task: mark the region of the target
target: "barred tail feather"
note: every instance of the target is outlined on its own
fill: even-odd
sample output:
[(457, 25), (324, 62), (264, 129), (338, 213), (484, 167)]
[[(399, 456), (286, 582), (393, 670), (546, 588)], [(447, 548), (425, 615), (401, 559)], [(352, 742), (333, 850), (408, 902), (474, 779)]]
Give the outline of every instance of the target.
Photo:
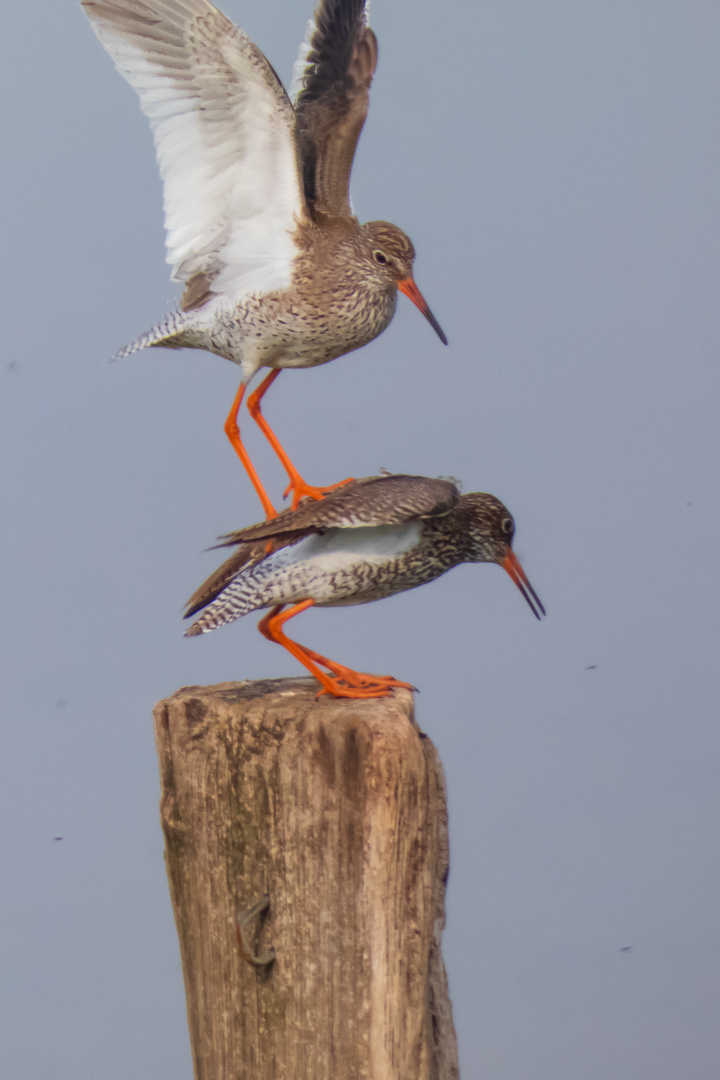
[(210, 631), (223, 623), (208, 619), (207, 613), (190, 626), (185, 632), (183, 636), (188, 637), (197, 636)]
[(184, 344), (181, 340), (172, 340), (182, 334), (186, 320), (182, 312), (172, 312), (162, 322), (129, 344), (120, 349), (111, 357), (112, 361), (128, 356), (148, 347), (159, 346), (170, 348), (182, 348)]
[(184, 635), (186, 637), (197, 636), (233, 621), (263, 606), (267, 599), (262, 588), (262, 577), (266, 576), (261, 571), (259, 575), (241, 573), (207, 606), (199, 619), (191, 625)]

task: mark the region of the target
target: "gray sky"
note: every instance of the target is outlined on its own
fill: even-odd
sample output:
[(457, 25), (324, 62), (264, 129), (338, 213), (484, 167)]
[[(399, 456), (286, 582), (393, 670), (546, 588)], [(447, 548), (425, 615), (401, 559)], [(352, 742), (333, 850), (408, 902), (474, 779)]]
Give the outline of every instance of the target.
[[(540, 626), (504, 574), (492, 566), (466, 566), (413, 593), (362, 608), (307, 613), (294, 628), (301, 641), (363, 670), (387, 670), (419, 686), (418, 719), (440, 750), (449, 784), (452, 862), (444, 943), (465, 1080), (710, 1080), (720, 1059), (719, 787), (718, 327), (718, 13), (710, 0), (597, 0), (593, 3), (375, 0), (371, 13), (381, 57), (352, 182), (358, 216), (396, 221), (416, 242), (418, 283), (451, 341), (446, 350), (406, 299), (387, 333), (360, 352), (319, 369), (284, 373), (266, 398), (266, 414), (310, 483), (391, 470), (460, 477), (465, 489), (496, 493), (517, 518), (516, 550), (550, 614)], [(151, 705), (183, 684), (301, 674), (293, 659), (259, 636), (253, 616), (199, 639), (183, 640), (182, 603), (220, 559), (206, 549), (217, 534), (261, 518), (258, 502), (221, 429), (238, 382), (237, 368), (205, 353), (152, 351), (108, 366), (103, 359), (157, 321), (177, 297), (164, 262), (161, 194), (147, 122), (74, 2), (32, 0), (8, 7), (3, 20), (4, 270), (0, 410), (3, 748), (1, 763), (0, 1071), (14, 1080), (180, 1079), (192, 1077), (178, 952), (164, 872)], [(287, 82), (312, 0), (231, 0), (223, 9), (252, 36)], [(259, 436), (246, 424), (249, 448), (275, 492), (283, 478)]]

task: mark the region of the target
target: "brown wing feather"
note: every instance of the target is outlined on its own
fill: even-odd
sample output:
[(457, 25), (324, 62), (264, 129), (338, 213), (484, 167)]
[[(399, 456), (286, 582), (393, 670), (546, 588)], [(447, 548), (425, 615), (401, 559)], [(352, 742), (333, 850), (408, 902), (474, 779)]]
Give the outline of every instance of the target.
[(398, 474), (389, 474), (356, 480), (330, 493), (320, 501), (305, 499), (296, 510), (286, 509), (274, 519), (225, 535), (217, 547), (241, 545), (196, 591), (187, 602), (185, 618), (191, 617), (216, 599), (239, 572), (249, 565), (261, 562), (271, 552), (299, 542), (305, 536), (323, 531), (327, 528), (401, 524), (411, 519), (441, 516), (454, 509), (460, 498), (459, 490), (454, 481)]
[(203, 306), (213, 295), (211, 288), (211, 281), (206, 274), (200, 272), (189, 279), (181, 300), (180, 307), (182, 311), (189, 311)]
[(187, 609), (184, 618), (189, 618), (212, 602), (227, 586), (241, 569), (253, 562), (260, 561), (266, 552), (267, 543), (244, 543), (195, 591), (186, 604)]
[(305, 197), (313, 214), (352, 217), (349, 195), (350, 174), (357, 144), (368, 110), (369, 92), (378, 57), (377, 39), (366, 23), (365, 0), (322, 0), (315, 13), (316, 29), (311, 39), (308, 60), (296, 106), (296, 130), (301, 159)]
[(440, 516), (449, 512), (457, 505), (460, 495), (457, 485), (449, 480), (397, 474), (359, 479), (331, 492), (321, 500), (304, 499), (296, 510), (286, 510), (273, 519), (232, 533), (222, 538), (224, 545), (273, 539), (276, 548), (299, 538), (298, 534), (307, 534), (335, 527), (354, 527), (401, 524), (413, 519)]

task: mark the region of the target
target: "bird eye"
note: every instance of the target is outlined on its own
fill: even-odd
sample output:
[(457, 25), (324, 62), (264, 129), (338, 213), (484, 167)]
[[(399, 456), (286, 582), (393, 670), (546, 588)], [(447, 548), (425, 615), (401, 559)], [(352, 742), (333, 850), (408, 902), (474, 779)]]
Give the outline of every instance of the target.
[(376, 262), (381, 265), (386, 265), (389, 261), (383, 252), (379, 250), (375, 250), (373, 253), (373, 256)]
[(512, 517), (506, 517), (502, 519), (501, 526), (502, 531), (507, 534), (512, 534), (514, 530), (514, 523)]

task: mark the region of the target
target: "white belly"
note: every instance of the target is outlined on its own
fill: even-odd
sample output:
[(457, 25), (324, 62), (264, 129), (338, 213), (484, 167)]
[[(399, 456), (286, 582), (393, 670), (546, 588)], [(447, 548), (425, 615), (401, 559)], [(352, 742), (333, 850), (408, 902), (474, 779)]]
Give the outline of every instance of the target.
[(312, 599), (320, 606), (338, 606), (362, 603), (377, 598), (372, 595), (375, 579), (398, 558), (418, 544), (421, 530), (419, 521), (401, 525), (329, 529), (322, 535), (313, 535), (271, 557), (265, 563), (273, 563), (272, 584), (266, 578), (269, 596), (265, 603), (292, 603), (302, 599)]

